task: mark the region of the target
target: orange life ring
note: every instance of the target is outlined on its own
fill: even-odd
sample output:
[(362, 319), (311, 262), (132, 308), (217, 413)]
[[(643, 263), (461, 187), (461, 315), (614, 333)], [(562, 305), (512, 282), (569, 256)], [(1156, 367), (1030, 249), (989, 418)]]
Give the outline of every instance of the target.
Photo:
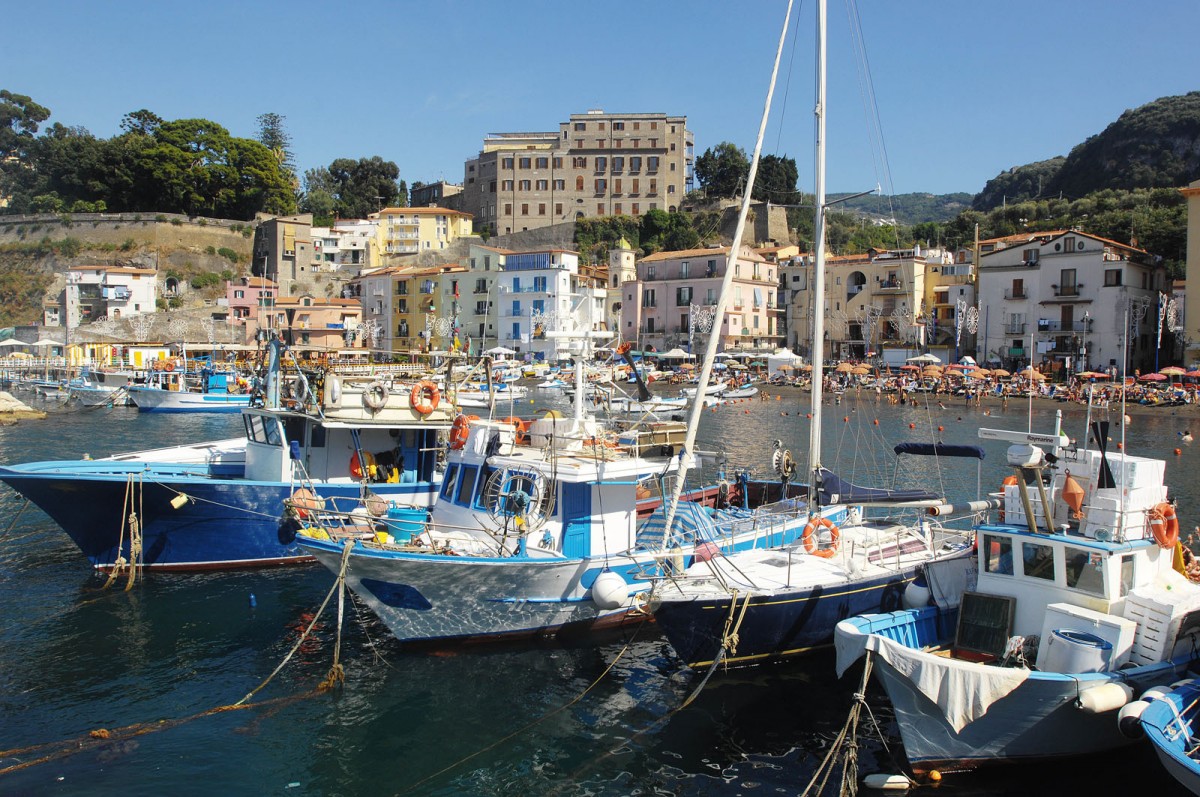
[(504, 423), (514, 425), (516, 432), (516, 437), (515, 442), (520, 445), (525, 445), (528, 441), (528, 430), (529, 426), (528, 422), (516, 417), (509, 417), (502, 420)]
[(369, 452), (364, 452), (361, 461), (358, 453), (356, 452), (350, 457), (349, 469), (352, 476), (357, 479), (362, 479), (364, 474), (363, 461), (366, 465), (366, 473), (373, 476), (376, 465), (374, 455)]
[(469, 428), (471, 420), (478, 420), (480, 416), (459, 414), (455, 419), (449, 433), (449, 441), (451, 450), (461, 450), (465, 445), (469, 435)]
[(429, 380), (420, 380), (412, 389), (410, 393), (410, 404), (417, 413), (423, 416), (428, 416), (437, 408), (440, 402), (440, 391), (436, 384)]
[[(840, 531), (836, 524), (825, 517), (814, 517), (808, 522), (803, 531), (802, 541), (807, 553), (822, 558), (830, 558), (836, 554), (839, 547)], [(831, 543), (829, 547), (824, 549), (819, 548), (817, 536), (817, 530), (822, 527), (829, 529), (831, 536)]]
[(1164, 502), (1157, 505), (1149, 512), (1148, 517), (1153, 538), (1160, 547), (1166, 549), (1174, 549), (1179, 539), (1179, 524), (1174, 507), (1169, 503)]

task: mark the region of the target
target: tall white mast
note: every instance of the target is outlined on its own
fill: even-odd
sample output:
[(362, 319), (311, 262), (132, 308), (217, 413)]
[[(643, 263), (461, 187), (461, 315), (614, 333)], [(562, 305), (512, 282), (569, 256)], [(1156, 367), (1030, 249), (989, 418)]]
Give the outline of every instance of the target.
[(817, 0), (816, 51), (816, 105), (814, 110), (816, 126), (815, 133), (816, 151), (814, 169), (815, 184), (814, 191), (815, 206), (813, 276), (813, 315), (811, 353), (812, 366), (811, 415), (809, 450), (809, 467), (810, 473), (809, 506), (816, 506), (820, 479), (823, 383), (825, 270), (825, 136), (826, 112), (826, 0)]
[(747, 218), (774, 91), (792, 7), (792, 0), (789, 1), (777, 48), (771, 78), (749, 171), (743, 199), (728, 256), (725, 270), (715, 309), (713, 328), (708, 340), (702, 363), (694, 400), (691, 406), (681, 460), (670, 500), (667, 505), (664, 527), (664, 544), (669, 537), (687, 472), (692, 465), (695, 440), (703, 413), (706, 390), (709, 383), (729, 294), (741, 249), (741, 241)]

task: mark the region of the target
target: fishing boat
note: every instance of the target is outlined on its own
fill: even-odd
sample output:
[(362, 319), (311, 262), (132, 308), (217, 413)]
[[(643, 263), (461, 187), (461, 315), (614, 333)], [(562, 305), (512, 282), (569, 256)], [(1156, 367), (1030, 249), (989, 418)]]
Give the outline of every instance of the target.
[(1167, 772), (1193, 795), (1200, 795), (1200, 763), (1197, 736), (1200, 730), (1197, 720), (1200, 703), (1200, 681), (1193, 677), (1171, 686), (1152, 688), (1139, 700), (1122, 709), (1119, 721), (1122, 730), (1135, 737), (1145, 734)]
[(667, 534), (662, 496), (671, 490), (680, 424), (612, 431), (584, 412), (584, 368), (589, 340), (610, 335), (587, 321), (575, 332), (554, 333), (577, 341), (575, 405), (572, 417), (547, 416), (529, 423), (515, 418), (496, 421), (458, 417), (450, 434), (446, 474), (427, 523), (380, 521), (363, 525), (352, 516), (315, 513), (296, 540), (332, 571), (345, 573), (346, 582), (402, 642), (426, 644), (589, 633), (603, 627), (645, 620), (637, 597), (667, 559), (681, 568), (708, 551), (779, 545), (798, 536), (802, 524), (788, 522), (784, 508), (794, 501), (798, 490), (786, 484), (757, 482), (744, 473), (687, 491), (679, 514), (686, 522), (677, 533)]
[(282, 511), (285, 499), (319, 493), (325, 501), (361, 503), (378, 511), (428, 506), (434, 502), (440, 477), (436, 469), (438, 438), (449, 429), (454, 413), (432, 384), (321, 374), (298, 378), (290, 399), (282, 400), (277, 355), (267, 376), (266, 401), (260, 406), (242, 408), (243, 437), (124, 454), (98, 459), (44, 461), (1, 467), (0, 479), (48, 514), (65, 530), (95, 568), (107, 570), (129, 564), (159, 570), (197, 570), (297, 563), (312, 559), (293, 542), (297, 524)]
[[(215, 412), (236, 413), (251, 405), (252, 390), (244, 377), (235, 373), (197, 366), (198, 361), (177, 357), (153, 362), (155, 366), (145, 383), (130, 385), (125, 390), (140, 412)], [(188, 372), (189, 363), (194, 367)]]
[(1175, 682), (1200, 657), (1200, 588), (1175, 569), (1183, 557), (1174, 505), (1168, 502), (1164, 460), (1107, 451), (1108, 423), (1094, 422), (1084, 445), (1072, 444), (1057, 427), (1053, 434), (981, 429), (981, 438), (1008, 441), (1007, 462), (1015, 470), (1002, 487), (1003, 515), (976, 526), (979, 556), (968, 578), (956, 578), (934, 591), (932, 605), (848, 619), (837, 626), (838, 673), (866, 654), (894, 707), (908, 762), (916, 773), (955, 771), (1108, 751), (1130, 743), (1119, 729), (1118, 712), (1150, 687)]
[(735, 387), (730, 387), (718, 393), (717, 397), (722, 400), (727, 401), (751, 398), (757, 395), (761, 391), (757, 387), (750, 385)]
[[(805, 499), (788, 508), (790, 522), (804, 526), (801, 537), (778, 548), (765, 547), (708, 557), (656, 581), (646, 605), (676, 652), (687, 666), (754, 664), (793, 657), (832, 644), (835, 624), (851, 614), (900, 608), (909, 584), (915, 581), (920, 567), (927, 562), (958, 559), (970, 556), (968, 537), (926, 517), (927, 510), (949, 513), (954, 507), (944, 497), (923, 489), (860, 487), (824, 467), (821, 454), (823, 387), (820, 379), (813, 380), (808, 460), (810, 480)], [(825, 116), (825, 3), (818, 1), (818, 74), (815, 244), (814, 249), (812, 350), (821, 356), (824, 337), (825, 224), (826, 220), (824, 136)], [(896, 446), (896, 455), (984, 458), (979, 447), (911, 443)], [(793, 456), (777, 440), (773, 466), (784, 480), (798, 476)], [(724, 312), (724, 298), (734, 269), (730, 266), (716, 309), (718, 319)], [(753, 183), (762, 139), (761, 130), (748, 182)], [(708, 363), (700, 373), (700, 390), (708, 383)], [(977, 511), (986, 501), (962, 506), (964, 512)]]

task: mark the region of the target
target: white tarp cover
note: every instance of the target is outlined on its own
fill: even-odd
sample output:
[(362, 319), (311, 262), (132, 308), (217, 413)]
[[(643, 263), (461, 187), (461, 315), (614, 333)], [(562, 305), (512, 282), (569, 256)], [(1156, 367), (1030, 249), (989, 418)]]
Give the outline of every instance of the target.
[(849, 635), (840, 633), (836, 635), (837, 669), (839, 677), (865, 650), (875, 652), (901, 675), (939, 707), (947, 721), (957, 732), (986, 713), (991, 704), (1011, 693), (1029, 677), (1030, 670), (1022, 668), (1005, 668), (937, 656), (910, 648), (880, 635), (872, 634)]

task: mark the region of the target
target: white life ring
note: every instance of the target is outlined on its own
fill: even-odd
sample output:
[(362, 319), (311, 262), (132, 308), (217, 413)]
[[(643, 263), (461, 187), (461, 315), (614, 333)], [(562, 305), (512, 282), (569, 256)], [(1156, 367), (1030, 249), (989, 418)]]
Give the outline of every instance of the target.
[(365, 388), (362, 395), (362, 400), (365, 407), (373, 412), (377, 412), (385, 406), (389, 397), (390, 393), (388, 386), (383, 381), (374, 381)]
[(342, 389), (341, 379), (336, 376), (330, 376), (327, 381), (327, 389), (330, 405), (335, 406), (340, 404)]

